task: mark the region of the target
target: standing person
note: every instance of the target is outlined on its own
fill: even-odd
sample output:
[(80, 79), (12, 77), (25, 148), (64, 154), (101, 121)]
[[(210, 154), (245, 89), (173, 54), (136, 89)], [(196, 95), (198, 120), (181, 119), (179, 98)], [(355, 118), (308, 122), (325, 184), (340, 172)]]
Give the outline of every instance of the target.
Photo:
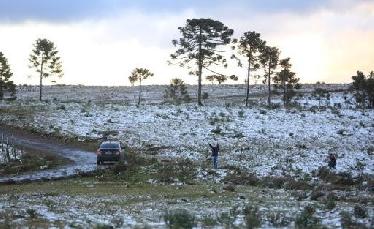
[(330, 153), (328, 159), (329, 159), (328, 164), (329, 168), (332, 169), (336, 169), (336, 156), (332, 153)]
[(211, 154), (213, 162), (213, 165), (214, 169), (217, 169), (218, 165), (218, 155), (219, 149), (219, 145), (217, 142), (216, 146), (212, 146), (209, 142), (210, 149), (211, 147), (212, 154)]

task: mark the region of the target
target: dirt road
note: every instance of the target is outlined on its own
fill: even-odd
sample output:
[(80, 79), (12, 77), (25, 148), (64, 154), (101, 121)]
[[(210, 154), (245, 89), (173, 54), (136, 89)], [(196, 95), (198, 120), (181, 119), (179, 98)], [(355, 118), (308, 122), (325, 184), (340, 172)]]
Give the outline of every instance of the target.
[(15, 129), (7, 127), (0, 127), (0, 133), (13, 138), (17, 145), (36, 153), (41, 152), (53, 153), (68, 159), (72, 162), (69, 164), (52, 169), (29, 172), (24, 174), (11, 176), (0, 176), (0, 183), (15, 183), (45, 180), (50, 180), (73, 176), (81, 173), (85, 173), (96, 170), (96, 155), (92, 152), (80, 149), (76, 147), (69, 146), (47, 138), (28, 133)]

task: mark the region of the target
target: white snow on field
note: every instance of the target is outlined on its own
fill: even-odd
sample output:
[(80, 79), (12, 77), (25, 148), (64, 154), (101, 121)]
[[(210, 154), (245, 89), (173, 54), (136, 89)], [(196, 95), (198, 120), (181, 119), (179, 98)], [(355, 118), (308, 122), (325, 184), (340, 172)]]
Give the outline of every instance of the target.
[[(338, 154), (337, 171), (351, 171), (355, 174), (363, 173), (368, 174), (374, 174), (374, 156), (369, 152), (369, 148), (374, 146), (374, 111), (370, 110), (364, 112), (350, 109), (330, 109), (314, 112), (306, 110), (292, 110), (279, 109), (269, 110), (259, 107), (247, 108), (236, 105), (227, 106), (213, 104), (201, 107), (191, 104), (177, 106), (164, 104), (135, 106), (116, 103), (70, 102), (52, 102), (48, 104), (29, 102), (23, 105), (22, 109), (32, 108), (34, 114), (28, 122), (17, 120), (16, 124), (35, 128), (47, 132), (53, 132), (82, 139), (100, 139), (105, 132), (112, 133), (112, 138), (117, 138), (130, 147), (139, 148), (140, 153), (148, 153), (147, 149), (157, 149), (154, 153), (161, 158), (188, 158), (198, 163), (209, 155), (209, 148), (208, 143), (220, 143), (221, 149), (220, 166), (233, 165), (256, 173), (261, 176), (290, 174), (303, 176), (327, 164), (326, 159), (329, 153)], [(0, 118), (4, 122), (11, 122), (17, 119), (8, 113)]]

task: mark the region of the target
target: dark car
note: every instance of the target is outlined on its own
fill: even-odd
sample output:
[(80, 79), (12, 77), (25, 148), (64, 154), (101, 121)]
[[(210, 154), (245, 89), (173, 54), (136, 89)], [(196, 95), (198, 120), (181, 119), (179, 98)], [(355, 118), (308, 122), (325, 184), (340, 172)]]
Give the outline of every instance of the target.
[(123, 162), (124, 160), (124, 152), (122, 152), (121, 142), (117, 141), (105, 141), (104, 143), (103, 141), (97, 151), (97, 164), (100, 165), (104, 163), (105, 162)]

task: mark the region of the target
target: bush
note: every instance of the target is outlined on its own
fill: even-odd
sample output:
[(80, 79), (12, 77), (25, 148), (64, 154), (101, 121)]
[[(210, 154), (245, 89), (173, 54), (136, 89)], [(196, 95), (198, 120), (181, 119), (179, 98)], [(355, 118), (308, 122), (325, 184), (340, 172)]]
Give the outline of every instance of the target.
[(366, 209), (362, 206), (359, 205), (355, 205), (354, 210), (354, 214), (356, 218), (365, 218), (367, 217), (367, 213)]
[(246, 228), (256, 228), (261, 226), (261, 216), (259, 210), (257, 206), (256, 207), (252, 206), (247, 206), (244, 210), (244, 215), (246, 224)]
[(239, 110), (238, 113), (238, 117), (243, 118), (244, 116), (244, 111), (243, 110)]
[(336, 201), (340, 200), (339, 199), (334, 193), (329, 193), (326, 198), (325, 204), (325, 208), (328, 210), (333, 210), (336, 206)]
[(196, 171), (194, 167), (193, 168), (192, 163), (191, 161), (186, 159), (187, 160), (180, 160), (175, 162), (171, 162), (165, 163), (160, 165), (159, 171), (157, 173), (157, 179), (161, 182), (169, 183), (173, 183), (175, 179), (177, 179), (182, 182), (188, 182), (192, 181), (195, 177), (196, 175)]
[(234, 185), (250, 185), (254, 186), (258, 185), (260, 181), (255, 174), (241, 173), (237, 174), (230, 174), (225, 177), (223, 181), (226, 183), (230, 183)]
[(276, 213), (272, 213), (269, 218), (270, 218), (270, 223), (275, 227), (287, 227), (290, 223), (290, 219), (286, 217), (282, 214), (278, 212)]
[(287, 178), (283, 177), (264, 177), (262, 180), (262, 185), (265, 187), (278, 189), (283, 188), (284, 185), (287, 180)]
[(204, 100), (208, 99), (209, 96), (207, 92), (204, 92), (202, 95), (202, 99)]
[(295, 180), (291, 179), (289, 179), (285, 184), (285, 188), (289, 190), (310, 190), (312, 186), (305, 181), (300, 180), (300, 181)]
[(195, 217), (188, 212), (187, 210), (181, 209), (176, 209), (178, 210), (171, 211), (167, 211), (164, 217), (165, 222), (169, 229), (170, 228), (181, 228), (185, 229), (192, 228), (196, 226)]
[(315, 209), (311, 206), (306, 206), (299, 216), (298, 215), (295, 221), (295, 228), (305, 229), (310, 228), (318, 228), (320, 223), (319, 219), (313, 216), (315, 212)]
[(37, 213), (35, 209), (27, 209), (26, 211), (29, 217), (33, 219), (36, 218), (37, 218)]
[(343, 229), (361, 228), (367, 228), (363, 225), (358, 223), (353, 220), (350, 213), (345, 211), (343, 211), (340, 213), (341, 219), (341, 225)]
[(216, 128), (211, 130), (211, 133), (219, 135), (222, 134), (222, 129), (218, 126), (216, 126)]

